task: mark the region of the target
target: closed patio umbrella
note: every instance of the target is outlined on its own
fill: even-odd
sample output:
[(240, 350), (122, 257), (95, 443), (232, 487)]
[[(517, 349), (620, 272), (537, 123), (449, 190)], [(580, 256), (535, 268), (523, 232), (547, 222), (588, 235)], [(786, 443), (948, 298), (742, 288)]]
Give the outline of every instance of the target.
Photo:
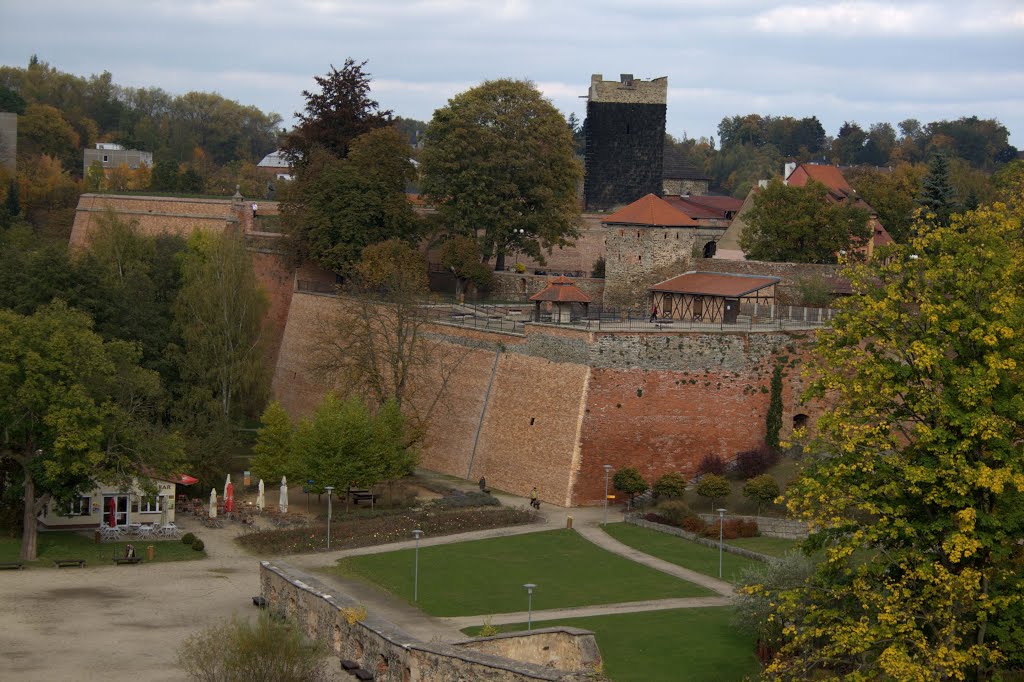
[(116, 514), (116, 505), (115, 498), (110, 498), (109, 503), (109, 525), (111, 528), (116, 527), (117, 523)]
[(288, 493), (286, 477), (282, 476), (279, 497), (279, 509), (282, 513), (286, 513), (288, 508)]
[(225, 512), (233, 512), (234, 508), (234, 493), (233, 484), (229, 480), (226, 487), (224, 502), (224, 508)]
[(166, 526), (169, 521), (169, 514), (168, 509), (170, 497), (164, 496), (160, 498), (161, 505), (161, 516), (160, 523), (161, 527)]
[(223, 494), (223, 498), (226, 505), (228, 497), (228, 488), (231, 484), (231, 475), (227, 473), (226, 480), (224, 485)]
[(265, 508), (265, 488), (264, 483), (262, 479), (260, 479), (258, 485), (258, 494), (256, 504), (257, 508), (261, 511)]
[(215, 489), (211, 489), (210, 500), (209, 518), (216, 518), (217, 514), (217, 495)]

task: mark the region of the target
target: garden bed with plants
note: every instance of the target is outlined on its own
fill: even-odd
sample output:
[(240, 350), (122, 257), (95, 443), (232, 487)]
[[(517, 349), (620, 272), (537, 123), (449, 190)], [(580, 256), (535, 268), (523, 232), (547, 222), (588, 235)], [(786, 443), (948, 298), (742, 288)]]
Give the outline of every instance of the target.
[[(411, 539), (411, 530), (419, 528), (429, 537), (535, 523), (540, 516), (532, 510), (502, 507), (445, 508), (441, 505), (433, 504), (423, 509), (413, 510), (385, 510), (337, 520), (331, 524), (331, 549), (344, 549), (390, 543)], [(243, 535), (235, 540), (247, 550), (260, 555), (306, 553), (326, 550), (326, 523), (294, 528), (260, 531)]]

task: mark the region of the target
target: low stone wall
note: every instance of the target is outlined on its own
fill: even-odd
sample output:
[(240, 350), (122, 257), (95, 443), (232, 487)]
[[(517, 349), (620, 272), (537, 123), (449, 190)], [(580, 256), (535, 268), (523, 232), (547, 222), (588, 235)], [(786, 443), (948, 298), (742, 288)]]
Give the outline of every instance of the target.
[[(636, 514), (631, 514), (625, 516), (625, 522), (633, 525), (684, 538), (702, 545), (718, 549), (719, 542), (676, 527), (649, 521)], [(773, 557), (723, 543), (722, 548), (725, 552), (764, 562), (772, 561)], [(717, 524), (717, 516), (714, 520)]]
[[(340, 659), (356, 661), (379, 682), (469, 682), (473, 681), (514, 682), (533, 680), (572, 682), (602, 679), (593, 672), (601, 661), (593, 633), (572, 628), (550, 628), (530, 633), (515, 633), (502, 637), (471, 639), (452, 644), (419, 641), (396, 626), (370, 613), (360, 620), (352, 617), (358, 605), (356, 601), (325, 586), (314, 578), (289, 566), (262, 561), (260, 565), (261, 592), (269, 608), (283, 615), (313, 639), (321, 641)], [(498, 656), (494, 652), (517, 655), (534, 662), (522, 662)], [(575, 670), (554, 668), (558, 665), (576, 666)]]
[[(772, 517), (727, 515), (726, 520), (743, 520), (756, 522), (761, 535), (771, 537), (798, 540), (808, 539), (808, 524), (797, 520)], [(706, 523), (717, 523), (718, 516), (710, 514), (699, 514)]]

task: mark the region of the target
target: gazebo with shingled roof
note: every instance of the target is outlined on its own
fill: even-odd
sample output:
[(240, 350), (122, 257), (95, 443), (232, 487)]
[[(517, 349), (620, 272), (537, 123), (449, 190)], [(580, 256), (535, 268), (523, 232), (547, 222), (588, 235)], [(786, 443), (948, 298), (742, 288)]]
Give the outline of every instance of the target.
[(585, 315), (591, 299), (574, 284), (572, 280), (564, 276), (560, 276), (550, 281), (545, 289), (530, 297), (530, 301), (535, 302), (534, 321), (540, 321), (541, 302), (550, 302), (552, 307), (552, 323), (570, 323), (572, 319), (572, 310), (573, 304), (581, 305)]

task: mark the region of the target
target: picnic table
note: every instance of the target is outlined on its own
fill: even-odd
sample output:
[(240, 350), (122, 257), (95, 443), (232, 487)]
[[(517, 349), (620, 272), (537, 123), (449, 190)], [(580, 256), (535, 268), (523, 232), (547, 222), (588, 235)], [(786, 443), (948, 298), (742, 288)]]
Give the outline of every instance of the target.
[(358, 505), (359, 502), (369, 500), (372, 507), (379, 495), (367, 489), (353, 489), (351, 488), (346, 492), (353, 501), (353, 503)]

